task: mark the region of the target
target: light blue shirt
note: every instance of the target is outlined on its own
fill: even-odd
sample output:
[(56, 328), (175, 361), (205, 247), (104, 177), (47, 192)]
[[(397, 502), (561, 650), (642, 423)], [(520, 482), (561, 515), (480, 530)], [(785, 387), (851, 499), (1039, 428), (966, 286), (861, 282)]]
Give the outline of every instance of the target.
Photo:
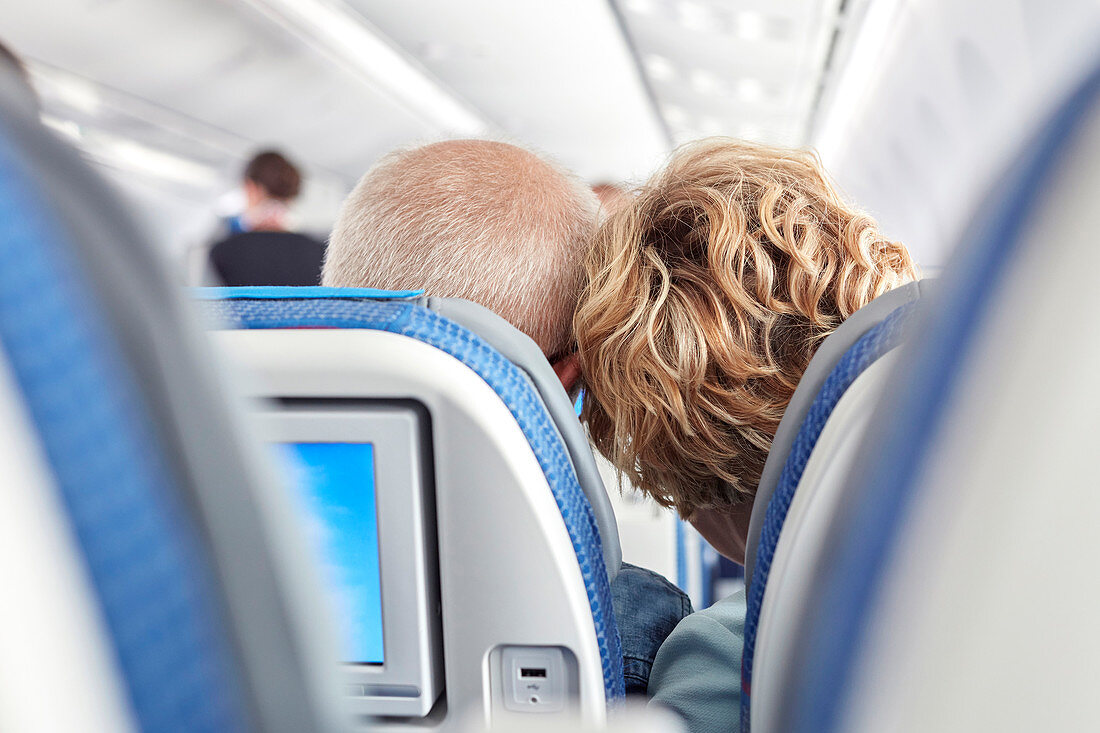
[(740, 728), (741, 668), (746, 610), (746, 592), (741, 590), (707, 608), (691, 614), (682, 619), (661, 646), (655, 658), (648, 684), (649, 704), (670, 708), (680, 715), (691, 733), (729, 732)]

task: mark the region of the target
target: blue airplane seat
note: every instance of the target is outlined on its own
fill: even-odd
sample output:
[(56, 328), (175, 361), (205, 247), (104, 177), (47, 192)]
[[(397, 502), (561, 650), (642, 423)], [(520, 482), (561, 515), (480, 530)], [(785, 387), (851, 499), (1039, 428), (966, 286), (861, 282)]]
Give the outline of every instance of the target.
[(777, 481), (762, 488), (756, 499), (752, 519), (754, 526), (749, 536), (759, 538), (755, 543), (749, 583), (742, 664), (742, 730), (749, 730), (751, 721), (751, 696), (757, 634), (773, 561), (796, 492), (823, 430), (841, 399), (853, 384), (874, 364), (901, 343), (916, 312), (924, 283), (913, 282), (879, 297), (857, 312), (823, 342), (791, 401), (788, 411), (792, 418), (802, 418), (793, 440), (788, 438), (790, 424), (787, 414), (767, 459), (768, 466), (782, 465)]
[(845, 320), (817, 349), (786, 409), (774, 437), (755, 496), (746, 546), (745, 574), (747, 583), (751, 584), (767, 511), (794, 444), (814, 402), (837, 365), (861, 338), (901, 307), (919, 301), (933, 285), (934, 279), (927, 279), (904, 284), (879, 296)]
[[(608, 501), (602, 484), (582, 483), (581, 477), (587, 474), (564, 434), (567, 425), (583, 436), (568, 400), (541, 353), (533, 343), (493, 313), (470, 302), (424, 296), (418, 291), (389, 292), (369, 289), (272, 287), (199, 289), (196, 295), (212, 320), (233, 328), (249, 330), (290, 329), (351, 329), (388, 332), (405, 336), (444, 352), (474, 371), (502, 400), (522, 431), (543, 471), (568, 532), (582, 574), (600, 654), (606, 700), (612, 704), (625, 696), (620, 642), (611, 603), (610, 579), (622, 557), (610, 505), (601, 513), (593, 509)], [(539, 383), (544, 377), (531, 374), (532, 365), (520, 367), (515, 344), (508, 345), (501, 335), (509, 330), (517, 341), (530, 342), (542, 367), (561, 394), (559, 409), (566, 419), (556, 420), (548, 405), (548, 390), (540, 393)], [(480, 331), (494, 331), (494, 345), (454, 318), (453, 314)], [(582, 443), (590, 463), (592, 452)], [(605, 548), (609, 543), (615, 549), (609, 554)], [(594, 464), (590, 474), (598, 480)], [(502, 350), (512, 351), (507, 359)]]
[(1091, 219), (1100, 186), (1100, 65), (1095, 67), (1025, 144), (977, 211), (948, 265), (935, 301), (908, 343), (910, 358), (891, 377), (889, 418), (876, 421), (849, 483), (846, 514), (834, 525), (815, 576), (814, 607), (805, 609), (796, 633), (800, 659), (789, 674), (783, 731), (1093, 729), (1100, 725), (1095, 695), (1097, 616), (1095, 526), (1100, 519), (1095, 483), (1097, 331), (1095, 315), (1096, 232)]
[[(268, 542), (281, 536), (278, 507), (261, 507), (260, 478), (248, 456), (186, 305), (166, 268), (97, 175), (39, 124), (35, 110), (11, 102), (0, 74), (0, 389), (7, 439), (25, 446), (19, 461), (0, 461), (0, 489), (8, 502), (35, 501), (50, 511), (36, 515), (55, 533), (54, 557), (26, 569), (35, 589), (55, 591), (68, 600), (56, 609), (58, 627), (79, 628), (67, 651), (0, 674), (34, 690), (6, 689), (0, 727), (14, 714), (22, 729), (56, 730), (73, 700), (83, 700), (88, 714), (78, 728), (156, 731), (316, 731), (340, 729), (339, 700), (326, 690), (331, 675), (324, 647), (302, 623), (324, 624), (308, 600), (311, 588)], [(0, 631), (5, 649), (18, 648), (11, 635), (25, 636), (47, 656), (50, 632), (37, 624)], [(5, 533), (8, 560), (21, 562), (23, 549), (37, 546), (38, 526), (26, 528), (27, 536)], [(53, 704), (19, 710), (37, 691), (52, 690)], [(39, 598), (7, 597), (13, 606), (33, 605)], [(15, 592), (15, 576), (5, 573), (5, 590)], [(40, 680), (43, 670), (67, 668)], [(5, 655), (0, 666), (17, 663)]]

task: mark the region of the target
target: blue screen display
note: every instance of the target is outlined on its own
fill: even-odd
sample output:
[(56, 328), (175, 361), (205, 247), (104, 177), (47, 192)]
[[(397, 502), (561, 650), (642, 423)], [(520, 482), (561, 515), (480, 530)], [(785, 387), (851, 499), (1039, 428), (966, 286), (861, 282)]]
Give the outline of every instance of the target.
[(293, 443), (284, 445), (292, 466), (293, 479), (308, 507), (310, 537), (324, 564), (323, 578), (331, 594), (340, 625), (340, 639), (345, 662), (365, 664), (382, 664), (384, 659), (380, 572), (373, 445), (368, 443)]

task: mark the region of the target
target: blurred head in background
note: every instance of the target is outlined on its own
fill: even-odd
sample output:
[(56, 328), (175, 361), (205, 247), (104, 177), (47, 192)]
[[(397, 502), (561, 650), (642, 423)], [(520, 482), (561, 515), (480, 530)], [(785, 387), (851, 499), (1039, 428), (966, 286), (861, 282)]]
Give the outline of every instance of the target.
[(750, 507), (773, 437), (788, 403), (818, 345), (850, 315), (882, 293), (916, 277), (916, 269), (904, 245), (885, 238), (872, 218), (843, 200), (814, 153), (714, 137), (680, 148), (668, 165), (602, 223), (585, 263), (589, 282), (577, 310), (576, 331), (585, 390), (584, 415), (597, 448), (639, 488), (692, 521), (712, 545), (733, 560), (742, 561)]
[(21, 58), (0, 40), (0, 87), (5, 93), (14, 96), (23, 102), (37, 114), (39, 104), (38, 98), (34, 90), (28, 70)]
[(598, 201), (584, 182), (552, 163), (515, 145), (481, 140), (454, 140), (391, 153), (371, 169), (346, 199), (329, 242), (323, 274), (323, 285), (425, 290), (429, 295), (469, 299), (491, 309), (532, 338), (552, 361), (561, 362), (567, 357), (574, 370), (572, 320), (583, 279), (583, 255), (596, 226)]
[(601, 219), (608, 217), (616, 209), (627, 201), (628, 194), (622, 185), (610, 182), (601, 182), (592, 186), (592, 190), (596, 195), (600, 203), (600, 213)]
[(289, 206), (299, 195), (302, 179), (299, 169), (278, 151), (266, 150), (254, 155), (244, 169), (243, 184), (246, 200), (246, 207), (241, 218), (241, 229), (248, 231), (282, 231), (288, 228), (288, 216)]

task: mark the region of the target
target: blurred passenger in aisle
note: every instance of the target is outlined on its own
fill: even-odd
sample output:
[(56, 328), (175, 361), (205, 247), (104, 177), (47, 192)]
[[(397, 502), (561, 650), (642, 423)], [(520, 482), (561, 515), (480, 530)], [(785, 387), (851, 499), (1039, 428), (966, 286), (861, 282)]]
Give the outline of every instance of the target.
[(279, 152), (268, 150), (255, 155), (245, 167), (242, 183), (247, 207), (242, 213), (225, 221), (226, 233), (210, 250), (210, 267), (220, 284), (231, 286), (253, 286), (274, 285), (297, 286), (318, 284), (324, 256), (324, 244), (300, 233), (290, 231), (289, 208), (300, 192), (302, 177), (298, 169)]

